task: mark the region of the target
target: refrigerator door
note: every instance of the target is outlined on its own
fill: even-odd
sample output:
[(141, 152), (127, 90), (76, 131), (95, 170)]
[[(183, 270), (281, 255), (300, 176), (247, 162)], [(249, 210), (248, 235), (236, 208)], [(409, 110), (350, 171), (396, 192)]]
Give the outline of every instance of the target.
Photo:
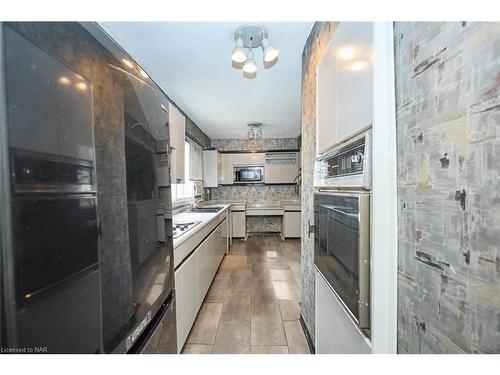
[(8, 95), (8, 113), (10, 146), (19, 149), (69, 157), (81, 160), (94, 161), (94, 156), (92, 93), (92, 83), (70, 68), (59, 59), (46, 52), (9, 27), (5, 27), (6, 88)]
[(165, 304), (160, 310), (155, 318), (150, 325), (148, 331), (144, 333), (144, 337), (138, 340), (138, 344), (136, 348), (132, 348), (131, 353), (150, 354), (177, 354), (176, 320), (176, 301), (174, 297), (170, 302)]

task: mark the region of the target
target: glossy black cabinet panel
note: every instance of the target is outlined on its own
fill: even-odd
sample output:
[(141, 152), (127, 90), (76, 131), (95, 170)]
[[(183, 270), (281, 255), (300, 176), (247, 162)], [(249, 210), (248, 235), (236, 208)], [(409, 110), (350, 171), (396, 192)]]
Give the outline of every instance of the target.
[[(49, 298), (49, 289), (61, 290), (94, 270), (94, 265), (98, 264), (102, 308), (101, 345), (97, 350), (105, 352), (126, 352), (147, 327), (173, 290), (173, 260), (169, 168), (168, 99), (140, 67), (95, 24), (64, 22), (15, 22), (2, 25), (9, 34), (6, 38), (17, 43), (8, 53), (11, 66), (8, 85), (12, 188), (16, 191), (11, 210), (21, 218), (15, 218), (16, 242), (26, 249), (41, 239), (48, 244), (42, 252), (48, 256), (40, 263), (44, 269), (58, 269), (49, 276), (43, 271), (33, 271), (33, 276), (13, 287), (18, 298), (24, 297), (31, 310), (42, 297), (53, 307), (42, 307), (38, 316), (43, 320), (49, 310), (59, 317), (61, 305), (70, 312), (70, 304)], [(28, 262), (38, 262), (39, 252), (23, 250), (20, 254)], [(53, 326), (44, 321), (38, 332), (55, 332)], [(158, 228), (158, 220), (165, 212), (164, 228)], [(82, 345), (76, 351), (93, 352)], [(34, 239), (24, 238), (24, 233), (31, 233)], [(73, 315), (95, 316), (89, 309), (85, 314)], [(32, 80), (32, 92), (22, 95), (30, 86)], [(34, 212), (33, 220), (24, 219)], [(19, 59), (19, 65), (12, 66)]]
[(4, 46), (11, 187), (10, 209), (12, 213), (12, 246), (5, 249), (5, 260), (2, 272), (13, 276), (5, 278), (2, 312), (6, 317), (2, 326), (2, 346), (13, 348), (22, 347), (49, 353), (97, 353), (102, 347), (101, 300), (98, 237), (99, 231), (94, 158), (92, 83), (68, 66), (55, 56), (7, 25), (0, 25), (4, 32)]
[(85, 196), (76, 195), (63, 197), (50, 195), (46, 196), (34, 195), (16, 197), (15, 213), (16, 283), (18, 301), (21, 305), (35, 296), (40, 291), (98, 263), (96, 197), (91, 195)]
[(7, 26), (5, 29), (6, 82), (9, 109), (8, 113), (10, 145), (16, 148), (56, 155), (60, 155), (85, 160), (94, 160), (94, 154), (92, 124), (92, 96), (90, 82), (82, 76), (69, 68), (58, 59), (46, 52), (24, 37)]

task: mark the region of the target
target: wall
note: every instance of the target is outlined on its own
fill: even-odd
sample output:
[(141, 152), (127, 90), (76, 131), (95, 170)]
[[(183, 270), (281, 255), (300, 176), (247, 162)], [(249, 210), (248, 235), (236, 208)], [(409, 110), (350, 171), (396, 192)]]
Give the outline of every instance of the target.
[[(234, 185), (230, 186), (221, 186), (211, 189), (211, 198), (219, 200), (229, 199), (230, 200), (246, 200), (253, 203), (266, 202), (278, 202), (282, 199), (298, 199), (298, 194), (295, 186), (291, 185), (279, 185), (237, 186)], [(298, 149), (298, 138), (263, 138), (258, 140), (240, 139), (211, 139), (211, 146), (221, 151), (254, 151), (287, 150)], [(281, 217), (247, 217), (247, 232), (281, 232)]]
[(500, 23), (395, 23), (397, 124), (399, 221), (398, 260), (398, 351), (414, 353), (500, 352), (500, 252), (498, 242), (500, 235), (500, 79)]
[(315, 275), (313, 263), (314, 241), (313, 236), (309, 237), (308, 232), (308, 223), (314, 223), (313, 192), (313, 175), (316, 144), (316, 68), (334, 33), (336, 26), (336, 22), (316, 22), (313, 27), (305, 45), (302, 57), (302, 96), (301, 143), (302, 177), (301, 197), (302, 205), (302, 230), (301, 253), (301, 270), (302, 276), (301, 289), (301, 301), (302, 315), (310, 333), (314, 339), (315, 325)]

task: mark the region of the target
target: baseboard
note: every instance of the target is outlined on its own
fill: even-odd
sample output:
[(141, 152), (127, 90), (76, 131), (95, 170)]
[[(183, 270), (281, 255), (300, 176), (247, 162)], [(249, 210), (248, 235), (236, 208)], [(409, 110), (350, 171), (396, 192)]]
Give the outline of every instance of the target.
[(301, 326), (306, 338), (307, 343), (309, 347), (311, 354), (315, 354), (315, 349), (314, 342), (311, 336), (308, 328), (303, 318), (302, 314), (300, 314), (299, 323), (300, 321)]

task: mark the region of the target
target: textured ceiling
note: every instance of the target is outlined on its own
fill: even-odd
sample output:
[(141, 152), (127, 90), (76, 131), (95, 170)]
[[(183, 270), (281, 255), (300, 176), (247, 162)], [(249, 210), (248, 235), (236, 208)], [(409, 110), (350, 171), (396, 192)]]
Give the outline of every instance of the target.
[(313, 24), (312, 22), (283, 22), (262, 24), (268, 28), (270, 42), (278, 48), (280, 52), (278, 64), (269, 69), (263, 69), (261, 48), (253, 52), (259, 70), (256, 78), (252, 79), (243, 78), (242, 71), (233, 68), (231, 62), (231, 53), (234, 46), (233, 32), (241, 24), (225, 22), (100, 22), (99, 24), (140, 64), (157, 83), (206, 134), (213, 138), (233, 138), (246, 137), (246, 124), (250, 122), (263, 122), (263, 137), (297, 137), (300, 133), (300, 111), (301, 57), (303, 48)]

